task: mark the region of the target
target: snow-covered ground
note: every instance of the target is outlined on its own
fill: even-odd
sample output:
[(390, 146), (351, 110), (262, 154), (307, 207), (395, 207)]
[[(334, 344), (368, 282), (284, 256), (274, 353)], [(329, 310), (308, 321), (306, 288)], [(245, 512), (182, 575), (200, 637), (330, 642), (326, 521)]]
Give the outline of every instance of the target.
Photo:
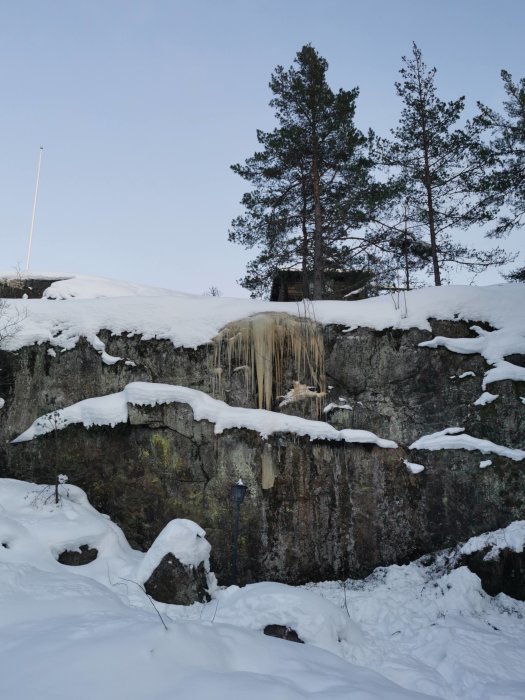
[[(525, 604), (500, 595), (492, 599), (481, 590), (479, 579), (464, 567), (449, 572), (439, 563), (426, 567), (421, 562), (379, 569), (365, 581), (330, 582), (295, 588), (273, 582), (215, 590), (211, 602), (187, 607), (156, 604), (167, 626), (167, 632), (148, 599), (137, 584), (168, 547), (190, 562), (205, 560), (210, 552), (200, 528), (186, 521), (173, 521), (148, 554), (132, 551), (119, 528), (90, 506), (82, 490), (67, 484), (60, 486), (60, 503), (55, 505), (53, 488), (3, 478), (0, 482), (0, 698), (10, 700), (166, 700), (174, 698), (197, 700), (224, 700), (232, 698), (294, 700), (313, 697), (325, 700), (438, 698), (476, 700), (525, 699)], [(496, 550), (504, 544), (522, 552), (525, 539), (525, 522), (519, 522), (502, 531), (468, 541), (462, 551), (469, 552), (490, 545)], [(98, 549), (98, 559), (83, 566), (65, 566), (55, 559), (61, 551), (85, 544)], [(306, 644), (297, 644), (264, 636), (262, 629), (271, 623), (293, 626)]]
[(430, 330), (429, 318), (486, 322), (496, 329), (491, 332), (474, 325), (475, 338), (436, 338), (421, 345), (428, 347), (446, 346), (449, 350), (461, 353), (479, 353), (494, 367), (485, 384), (505, 377), (523, 380), (525, 369), (504, 362), (505, 356), (515, 353), (525, 353), (525, 284), (503, 284), (484, 287), (464, 286), (448, 286), (427, 288), (410, 291), (400, 297), (389, 295), (357, 301), (330, 301), (291, 303), (199, 296), (95, 277), (73, 276), (66, 280), (52, 283), (41, 299), (5, 300), (13, 313), (22, 319), (18, 333), (4, 342), (4, 348), (14, 350), (29, 344), (47, 342), (59, 349), (71, 349), (81, 336), (95, 343), (97, 334), (103, 329), (119, 334), (141, 335), (144, 339), (155, 338), (169, 339), (175, 346), (194, 347), (210, 342), (226, 324), (257, 314), (271, 311), (312, 318), (323, 324), (341, 324), (349, 330), (359, 327), (408, 329), (413, 327)]

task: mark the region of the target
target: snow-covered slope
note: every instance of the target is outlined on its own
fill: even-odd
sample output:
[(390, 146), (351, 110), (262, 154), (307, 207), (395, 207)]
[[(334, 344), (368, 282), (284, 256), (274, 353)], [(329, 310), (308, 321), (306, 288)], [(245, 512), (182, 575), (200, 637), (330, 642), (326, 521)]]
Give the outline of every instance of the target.
[[(12, 700), (165, 700), (173, 698), (200, 700), (229, 700), (233, 698), (296, 700), (305, 698), (375, 700), (442, 698), (449, 700), (514, 700), (525, 698), (525, 636), (523, 628), (524, 604), (502, 595), (492, 599), (481, 590), (479, 579), (464, 568), (449, 573), (418, 563), (381, 569), (364, 582), (327, 583), (295, 588), (271, 582), (217, 591), (212, 602), (185, 607), (156, 604), (169, 630), (165, 631), (152, 604), (134, 583), (147, 556), (130, 548), (118, 527), (90, 506), (83, 492), (74, 486), (61, 486), (61, 502), (55, 505), (52, 488), (2, 478), (0, 490), (0, 697)], [(85, 544), (98, 547), (98, 559), (81, 567), (63, 566), (55, 560), (60, 551)], [(306, 643), (302, 645), (263, 636), (262, 627), (272, 623), (294, 626)], [(518, 550), (525, 539), (523, 523), (515, 523), (511, 540)], [(483, 538), (497, 546), (506, 533)], [(466, 543), (470, 550), (481, 543)]]

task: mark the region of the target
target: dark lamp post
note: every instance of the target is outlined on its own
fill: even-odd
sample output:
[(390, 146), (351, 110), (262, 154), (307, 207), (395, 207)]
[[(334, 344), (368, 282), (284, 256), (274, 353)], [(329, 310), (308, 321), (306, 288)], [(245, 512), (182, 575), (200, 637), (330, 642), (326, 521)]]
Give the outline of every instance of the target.
[(231, 493), (232, 499), (236, 505), (240, 505), (244, 500), (247, 491), (247, 487), (240, 478), (239, 481), (231, 487)]
[(234, 517), (232, 537), (231, 571), (231, 578), (230, 585), (235, 585), (237, 578), (237, 554), (239, 527), (240, 511), (240, 506), (244, 500), (247, 491), (247, 487), (240, 478), (231, 488), (231, 497), (234, 504)]

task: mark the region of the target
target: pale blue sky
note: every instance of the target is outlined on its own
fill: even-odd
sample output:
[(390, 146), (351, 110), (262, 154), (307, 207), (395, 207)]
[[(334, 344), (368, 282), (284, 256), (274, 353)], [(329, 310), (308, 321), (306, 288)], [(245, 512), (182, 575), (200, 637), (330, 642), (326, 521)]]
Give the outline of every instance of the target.
[[(44, 147), (31, 267), (43, 271), (70, 271), (102, 275), (200, 293), (214, 284), (227, 294), (246, 294), (234, 281), (242, 276), (250, 254), (226, 241), (230, 220), (241, 211), (239, 203), (246, 184), (229, 170), (229, 164), (245, 160), (257, 148), (255, 130), (273, 127), (268, 80), (277, 64), (289, 66), (300, 47), (310, 41), (329, 62), (328, 80), (334, 89), (360, 86), (357, 120), (362, 129), (372, 128), (384, 136), (395, 123), (401, 107), (393, 89), (403, 54), (409, 54), (413, 39), (421, 48), (427, 65), (438, 67), (437, 83), (444, 100), (465, 94), (471, 111), (478, 99), (499, 109), (503, 96), (499, 71), (506, 67), (517, 79), (525, 74), (525, 3), (520, 0), (314, 0), (143, 0), (0, 0), (0, 65), (2, 105), (0, 112), (0, 269), (8, 270), (25, 261), (38, 149)], [(495, 272), (479, 279), (483, 284), (501, 279)], [(508, 245), (517, 249), (523, 234), (516, 234)]]

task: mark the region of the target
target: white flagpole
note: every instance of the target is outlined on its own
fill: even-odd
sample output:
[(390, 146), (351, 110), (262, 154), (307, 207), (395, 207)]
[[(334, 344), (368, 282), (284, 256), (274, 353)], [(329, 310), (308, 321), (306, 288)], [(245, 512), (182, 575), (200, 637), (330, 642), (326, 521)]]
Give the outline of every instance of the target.
[(43, 147), (40, 147), (38, 161), (36, 182), (34, 195), (33, 202), (32, 215), (29, 238), (27, 255), (25, 271), (27, 273), (29, 269), (33, 232), (35, 219), (36, 207), (38, 193), (40, 174), (41, 164), (43, 151)]

